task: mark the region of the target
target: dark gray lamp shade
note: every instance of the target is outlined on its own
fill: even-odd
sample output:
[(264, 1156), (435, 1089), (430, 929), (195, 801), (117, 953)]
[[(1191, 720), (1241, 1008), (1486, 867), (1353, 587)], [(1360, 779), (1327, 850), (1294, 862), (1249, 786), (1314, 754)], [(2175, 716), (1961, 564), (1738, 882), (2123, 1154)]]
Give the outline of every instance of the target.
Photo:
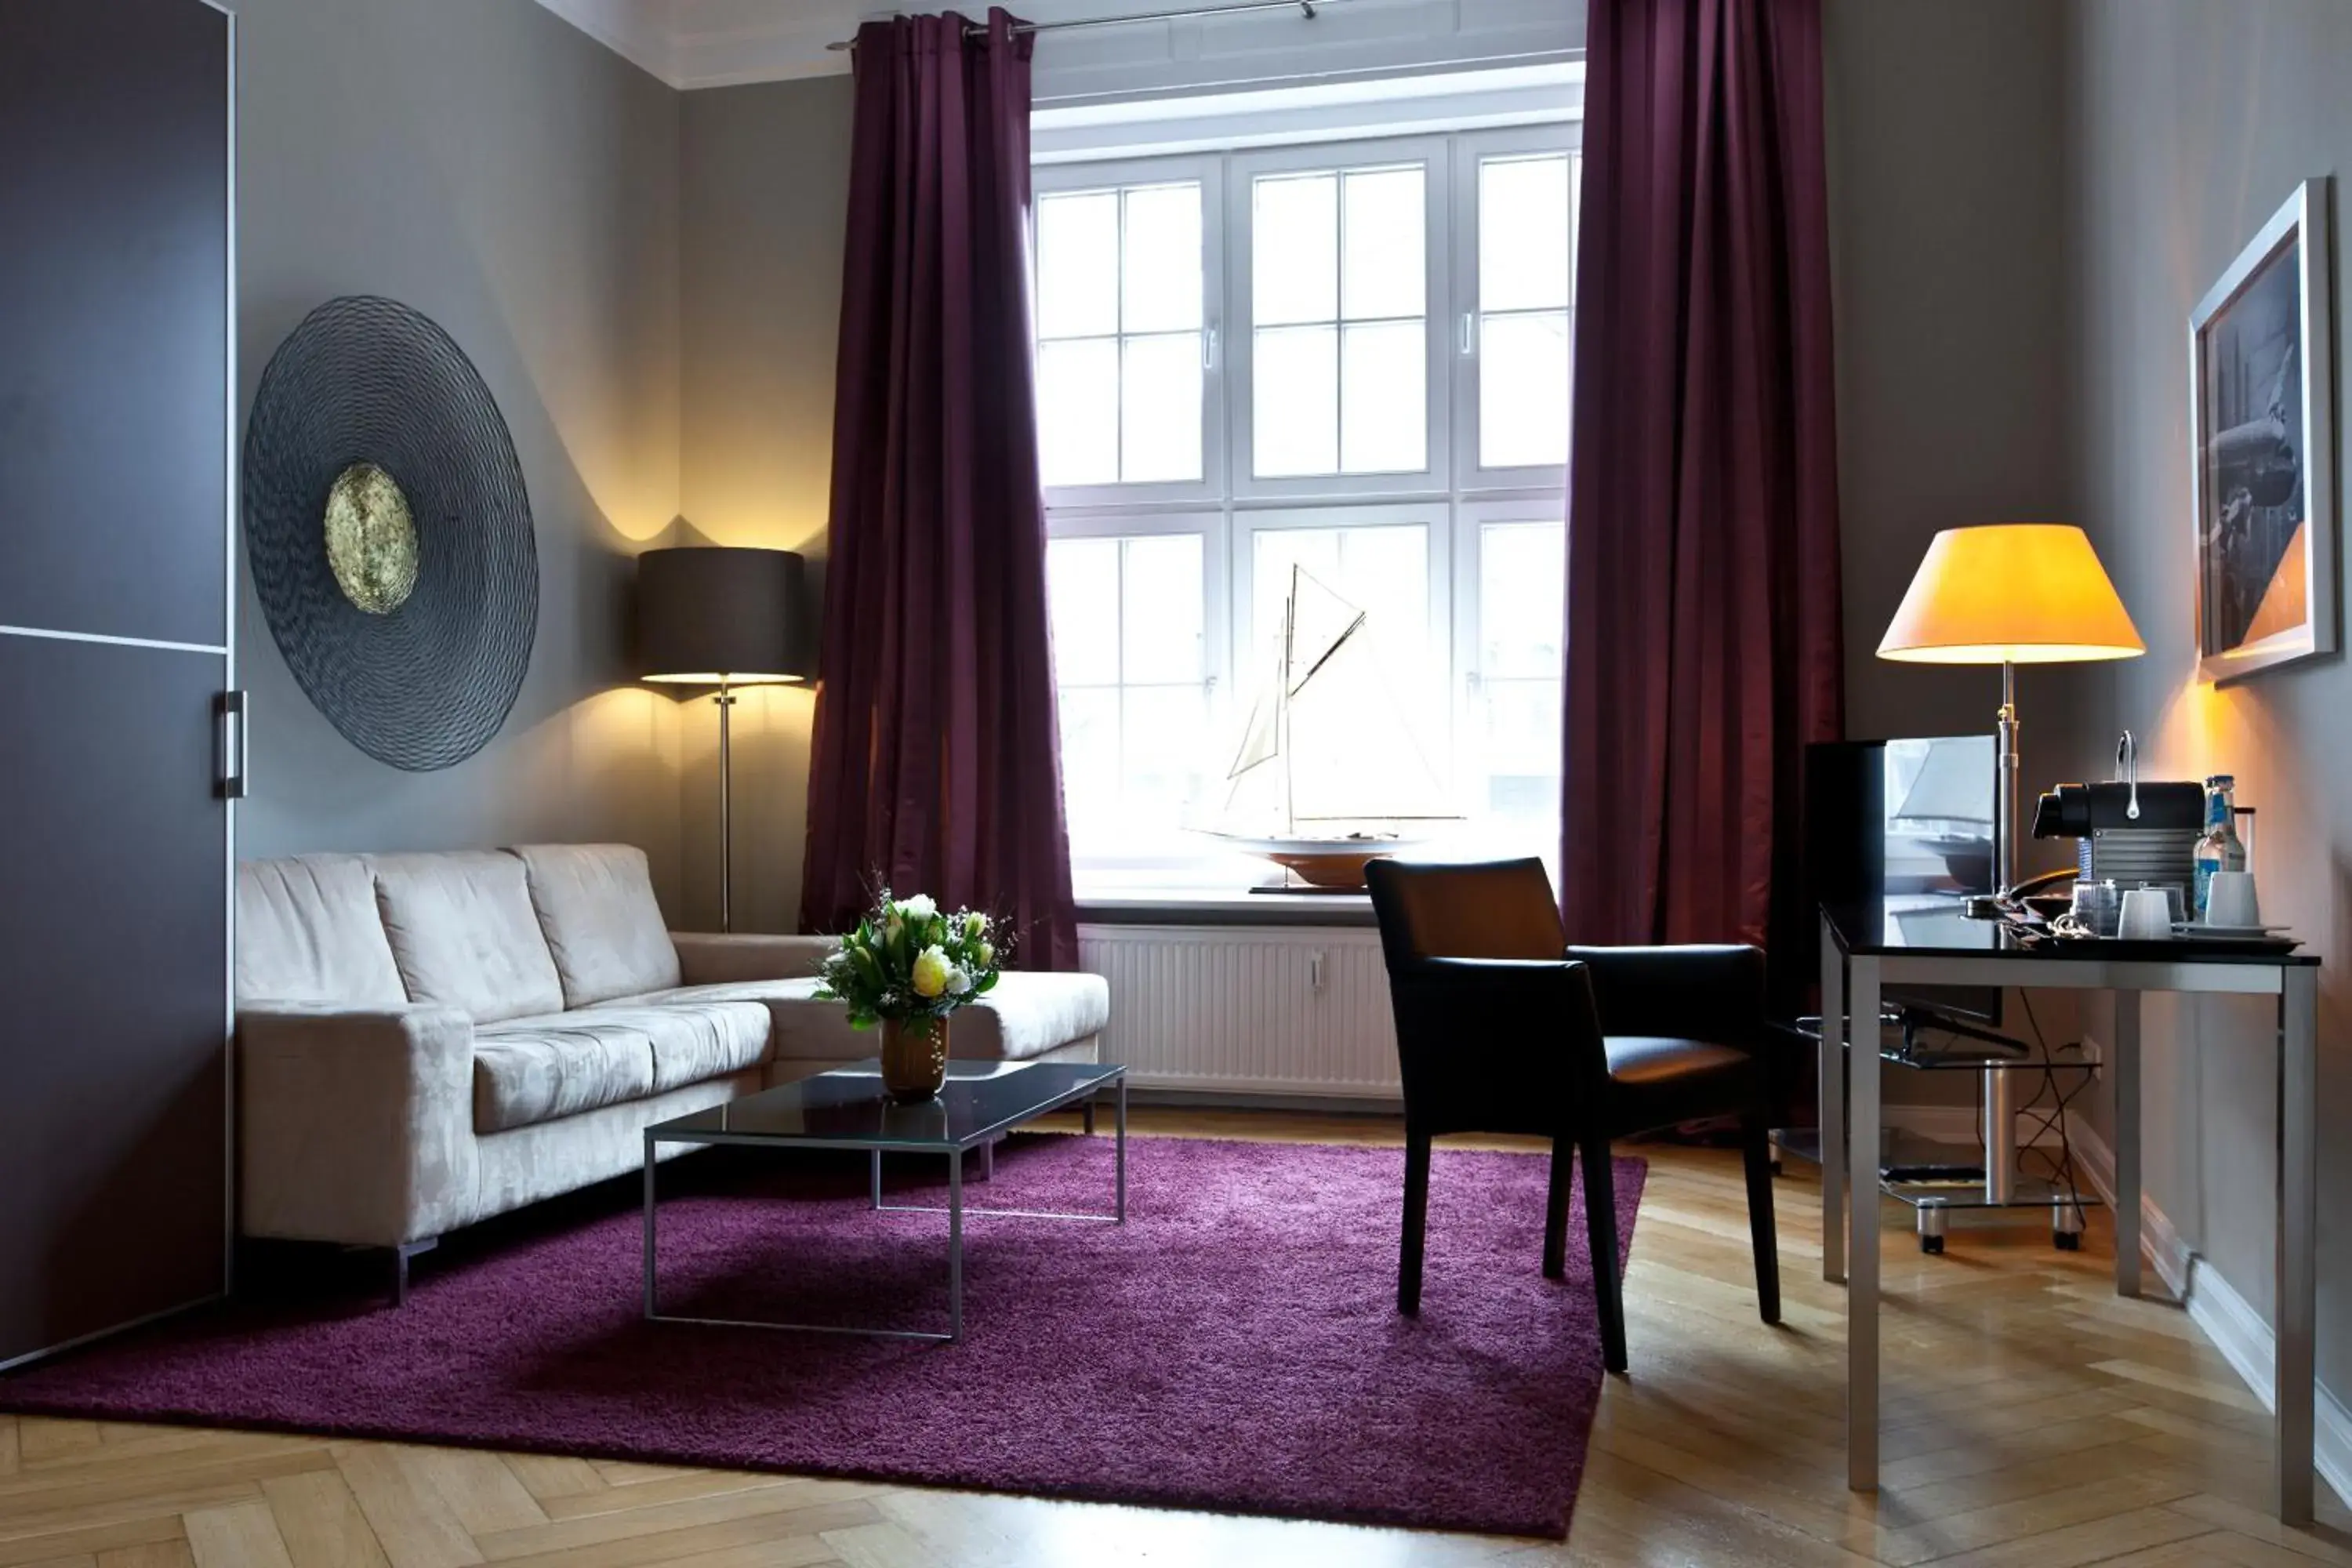
[(638, 667), (644, 680), (702, 685), (797, 682), (806, 679), (802, 611), (803, 561), (796, 552), (760, 548), (691, 547), (647, 551), (637, 557), (636, 616)]

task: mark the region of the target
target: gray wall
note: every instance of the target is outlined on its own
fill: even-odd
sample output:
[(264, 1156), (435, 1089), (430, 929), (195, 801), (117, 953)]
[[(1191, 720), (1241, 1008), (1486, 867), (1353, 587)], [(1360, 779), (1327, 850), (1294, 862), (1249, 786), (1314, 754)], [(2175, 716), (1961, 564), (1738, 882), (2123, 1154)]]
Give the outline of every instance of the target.
[[(1829, 0), (1825, 7), (1825, 89), (1829, 135), (1849, 736), (1859, 738), (1990, 732), (2000, 700), (1997, 671), (1882, 662), (1874, 651), (1934, 532), (1983, 521), (2070, 521), (2072, 411), (2061, 372), (2065, 346), (2064, 184), (2059, 159), (2063, 10), (2042, 0)], [(2098, 752), (2081, 721), (2097, 677), (2063, 667), (2020, 675), (2027, 790), (2084, 776)], [(1884, 1085), (1890, 1104), (1966, 1106), (1976, 1092), (1967, 1074), (1896, 1072)], [(2073, 1037), (2076, 1012), (2067, 996), (2036, 996), (2035, 1016), (2054, 1042)], [(2063, 859), (2024, 846), (2027, 868)], [(2021, 1008), (2011, 999), (2008, 1025), (2026, 1034)]]
[[(2203, 292), (2304, 177), (2352, 173), (2352, 103), (2341, 83), (2352, 49), (2352, 11), (2336, 0), (2268, 0), (2259, 7), (2222, 7), (2195, 0), (2085, 0), (2070, 10), (2071, 207), (2077, 213), (2073, 312), (2082, 507), (2150, 647), (2147, 658), (2115, 667), (2101, 696), (2102, 727), (2132, 724), (2162, 777), (2232, 771), (2262, 823), (2256, 870), (2265, 915), (2293, 923), (2322, 956), (2320, 1374), (2331, 1390), (2352, 1394), (2352, 1149), (2325, 1130), (2352, 1125), (2352, 1054), (2344, 1046), (2352, 954), (2352, 671), (2336, 656), (2218, 689), (2194, 680), (2186, 320)], [(2270, 1008), (2255, 1003), (2185, 1001), (2147, 1009), (2149, 1193), (2194, 1250), (2265, 1313), (2273, 1301), (2274, 1126)], [(2336, 285), (2339, 321), (2352, 290), (2340, 237)]]
[[(685, 94), (683, 114), (684, 518), (710, 543), (796, 549), (812, 556), (812, 611), (819, 590), (828, 505), (834, 376), (849, 166), (851, 80), (845, 76), (701, 90)], [(804, 837), (812, 690), (772, 686), (747, 692), (734, 717), (736, 928), (791, 931), (796, 916)], [(707, 700), (680, 710), (685, 834), (683, 880), (689, 914), (707, 921), (717, 908), (716, 718)]]
[(670, 524), (679, 501), (679, 95), (529, 0), (475, 0), (424, 6), (372, 0), (240, 0), (240, 407), (246, 407), (273, 348), (311, 307), (339, 293), (381, 293), (410, 303), (446, 327), (483, 374), (512, 431), (535, 513), (541, 577), (540, 625), (527, 682), (501, 733), (472, 759), (439, 773), (404, 774), (347, 743), (304, 698), (278, 652), (247, 577), (239, 623), (243, 679), (254, 693), (253, 796), (240, 811), (241, 854), (472, 846), (551, 838), (623, 838), (649, 850), (665, 901), (676, 908), (679, 830), (677, 704), (631, 683), (624, 649), (628, 556)]

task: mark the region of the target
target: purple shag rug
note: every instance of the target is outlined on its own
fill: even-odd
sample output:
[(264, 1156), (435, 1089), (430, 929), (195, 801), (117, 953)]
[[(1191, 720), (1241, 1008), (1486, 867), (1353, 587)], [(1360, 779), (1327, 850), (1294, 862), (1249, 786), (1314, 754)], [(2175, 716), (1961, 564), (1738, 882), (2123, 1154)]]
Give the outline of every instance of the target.
[[(1141, 1138), (1130, 1142), (1127, 1226), (982, 1216), (966, 1220), (966, 1339), (954, 1345), (646, 1322), (640, 1318), (641, 1224), (625, 1184), (543, 1208), (537, 1220), (469, 1233), (426, 1258), (404, 1310), (356, 1299), (243, 1301), (0, 1381), (0, 1407), (31, 1414), (266, 1428), (986, 1489), (1068, 1498), (1559, 1538), (1565, 1534), (1603, 1376), (1579, 1183), (1564, 1282), (1539, 1275), (1547, 1161), (1531, 1155), (1438, 1150), (1433, 1161), (1423, 1302), (1417, 1321), (1393, 1306), (1402, 1171), (1401, 1150)], [(737, 1158), (729, 1151), (664, 1167), (660, 1254), (664, 1311), (943, 1327), (946, 1216), (869, 1210), (863, 1156)], [(970, 1203), (1007, 1208), (1108, 1208), (1112, 1141), (1019, 1134), (1001, 1148), (993, 1183), (966, 1184)], [(944, 1202), (940, 1165), (903, 1156), (887, 1163), (891, 1202)], [(1629, 1246), (1646, 1166), (1617, 1161), (1619, 1236)]]

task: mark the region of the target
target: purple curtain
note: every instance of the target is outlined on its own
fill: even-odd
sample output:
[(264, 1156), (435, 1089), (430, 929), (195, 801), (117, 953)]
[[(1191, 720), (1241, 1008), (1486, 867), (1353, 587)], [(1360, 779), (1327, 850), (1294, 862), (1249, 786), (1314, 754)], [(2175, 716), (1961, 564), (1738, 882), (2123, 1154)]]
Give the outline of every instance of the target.
[(1801, 915), (1796, 824), (1803, 745), (1842, 733), (1842, 643), (1819, 0), (1591, 0), (1570, 511), (1563, 800), (1563, 913), (1574, 942), (1737, 941), (1762, 942)]
[(1075, 914), (1060, 785), (1025, 274), (1032, 38), (997, 8), (983, 37), (966, 37), (966, 20), (954, 13), (866, 24), (856, 36), (854, 145), (840, 333), (824, 623), (800, 921), (805, 931), (841, 931), (865, 908), (875, 882), (997, 912), (1020, 934), (1015, 961), (1034, 969), (1076, 967)]

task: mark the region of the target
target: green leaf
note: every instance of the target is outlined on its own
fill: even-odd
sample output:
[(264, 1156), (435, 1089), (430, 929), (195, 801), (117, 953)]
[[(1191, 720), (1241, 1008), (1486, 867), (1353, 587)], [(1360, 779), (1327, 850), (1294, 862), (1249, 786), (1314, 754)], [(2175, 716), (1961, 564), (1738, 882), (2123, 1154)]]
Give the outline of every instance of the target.
[(992, 970), (976, 981), (972, 989), (971, 994), (976, 995), (985, 994), (995, 986), (1000, 976), (1000, 971)]

